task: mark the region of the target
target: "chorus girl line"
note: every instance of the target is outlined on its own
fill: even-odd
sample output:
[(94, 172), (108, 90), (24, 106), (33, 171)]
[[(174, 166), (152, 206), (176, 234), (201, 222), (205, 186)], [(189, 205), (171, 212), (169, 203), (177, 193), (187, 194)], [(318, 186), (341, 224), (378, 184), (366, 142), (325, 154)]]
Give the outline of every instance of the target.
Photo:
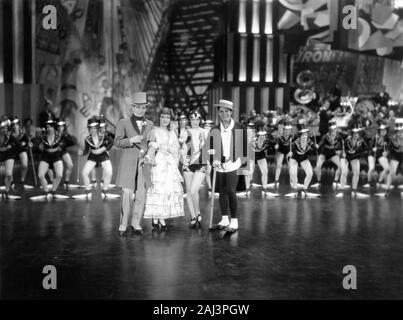
[[(149, 103), (146, 93), (134, 93), (131, 117), (118, 122), (115, 134), (108, 130), (106, 120), (101, 117), (92, 117), (87, 121), (88, 133), (84, 138), (84, 150), (80, 149), (78, 153), (80, 159), (86, 159), (81, 172), (85, 193), (73, 195), (73, 199), (92, 200), (92, 182), (91, 176), (96, 168), (102, 168), (102, 199), (106, 200), (120, 196), (109, 192), (113, 170), (109, 155), (110, 150), (113, 146), (123, 151), (117, 171), (116, 185), (122, 189), (121, 198), (121, 216), (119, 230), (121, 237), (131, 233), (139, 235), (143, 233), (141, 225), (142, 219), (150, 219), (153, 230), (167, 230), (166, 220), (185, 215), (185, 200), (189, 214), (189, 227), (193, 229), (200, 227), (206, 212), (200, 208), (200, 190), (205, 179), (212, 198), (217, 191), (221, 212), (221, 220), (218, 225), (211, 226), (212, 230), (225, 230), (231, 234), (238, 231), (237, 197), (251, 195), (253, 171), (259, 167), (263, 197), (272, 198), (280, 196), (280, 176), (285, 163), (289, 176), (289, 182), (282, 188), (291, 191), (282, 195), (291, 198), (317, 198), (321, 196), (323, 164), (328, 160), (336, 169), (333, 180), (334, 196), (338, 198), (349, 196), (356, 198), (387, 197), (392, 195), (397, 172), (403, 161), (403, 125), (397, 125), (392, 128), (379, 122), (375, 136), (370, 136), (358, 122), (339, 127), (334, 120), (330, 120), (327, 132), (317, 137), (302, 120), (295, 126), (290, 119), (284, 118), (274, 127), (258, 121), (249, 123), (247, 129), (233, 119), (233, 112), (238, 106), (227, 100), (221, 100), (215, 105), (219, 119), (217, 123), (203, 117), (201, 111), (197, 110), (175, 116), (170, 108), (161, 109), (156, 125), (144, 117)], [(70, 182), (73, 170), (73, 160), (68, 150), (77, 144), (77, 140), (66, 132), (66, 121), (50, 118), (44, 122), (40, 134), (33, 136), (23, 131), (17, 117), (2, 117), (0, 124), (0, 160), (3, 164), (4, 188), (1, 199), (10, 200), (18, 198), (20, 194), (11, 191), (12, 184), (20, 186), (19, 192), (29, 192), (30, 188), (25, 182), (31, 158), (32, 169), (43, 190), (43, 195), (31, 197), (32, 200), (43, 199), (67, 199), (71, 196), (56, 193), (63, 179), (63, 187), (67, 193), (74, 187)], [(242, 150), (248, 150), (248, 155), (236, 156), (235, 132), (240, 130), (244, 137)], [(268, 160), (271, 156), (275, 159), (274, 182), (268, 183)], [(366, 160), (368, 164), (367, 180), (360, 184), (360, 163)], [(19, 184), (13, 181), (13, 169), (16, 161), (22, 162)], [(38, 168), (33, 165), (33, 150), (41, 155)], [(222, 154), (216, 154), (217, 142), (211, 142), (212, 135), (221, 147)], [(298, 181), (299, 167), (304, 172), (304, 181)], [(375, 182), (376, 165), (382, 168)], [(239, 193), (242, 177), (246, 187)], [(346, 182), (351, 171), (351, 188)], [(207, 153), (207, 159), (201, 158)], [(217, 179), (212, 179), (213, 172)], [(313, 179), (317, 182), (311, 185)]]

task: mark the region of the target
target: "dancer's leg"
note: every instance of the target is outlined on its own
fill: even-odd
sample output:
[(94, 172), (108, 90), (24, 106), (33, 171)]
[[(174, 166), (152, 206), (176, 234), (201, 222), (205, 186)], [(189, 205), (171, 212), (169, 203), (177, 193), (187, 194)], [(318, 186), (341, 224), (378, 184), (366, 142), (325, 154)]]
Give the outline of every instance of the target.
[(38, 174), (38, 178), (43, 188), (44, 192), (47, 192), (48, 190), (48, 184), (45, 176), (48, 171), (49, 173), (49, 164), (46, 162), (42, 161), (39, 163)]
[(107, 161), (103, 161), (101, 164), (103, 171), (103, 190), (105, 191), (109, 189), (110, 182), (112, 178), (113, 172), (113, 170), (112, 165), (110, 160), (105, 160)]
[(317, 159), (315, 170), (317, 178), (318, 183), (321, 183), (321, 179), (322, 167), (326, 159), (324, 155), (320, 154)]
[(53, 169), (55, 173), (55, 177), (53, 182), (52, 191), (56, 191), (60, 183), (63, 176), (63, 164), (62, 160), (58, 161), (53, 164)]
[(19, 154), (19, 158), (21, 163), (21, 184), (24, 185), (26, 177), (28, 170), (28, 155), (26, 152), (22, 152)]
[(359, 159), (355, 159), (351, 161), (352, 171), (353, 175), (352, 180), (352, 189), (355, 190), (356, 190), (358, 185), (360, 172), (360, 161)]
[(312, 179), (313, 175), (313, 171), (312, 166), (309, 160), (308, 159), (301, 162), (301, 166), (303, 169), (306, 175), (304, 181), (304, 190), (306, 190), (308, 189)]
[(63, 160), (66, 168), (65, 173), (65, 182), (69, 183), (70, 179), (73, 169), (73, 162), (70, 154), (68, 153), (67, 153), (63, 155)]
[(6, 161), (5, 162), (5, 191), (8, 192), (10, 191), (12, 181), (13, 177), (14, 159), (10, 159)]
[(196, 217), (196, 214), (192, 197), (190, 196), (190, 192), (192, 184), (193, 177), (194, 173), (190, 171), (185, 171), (183, 174), (183, 175), (185, 182), (185, 186), (187, 191), (187, 195), (186, 199), (189, 209), (190, 214), (192, 219)]
[(264, 157), (264, 159), (258, 160), (258, 165), (260, 169), (261, 173), (261, 178), (263, 190), (267, 188), (268, 176), (268, 166), (267, 161)]
[(96, 164), (96, 162), (89, 160), (88, 159), (84, 166), (82, 171), (82, 175), (84, 186), (86, 190), (90, 190), (91, 188), (90, 183), (89, 174), (94, 168)]

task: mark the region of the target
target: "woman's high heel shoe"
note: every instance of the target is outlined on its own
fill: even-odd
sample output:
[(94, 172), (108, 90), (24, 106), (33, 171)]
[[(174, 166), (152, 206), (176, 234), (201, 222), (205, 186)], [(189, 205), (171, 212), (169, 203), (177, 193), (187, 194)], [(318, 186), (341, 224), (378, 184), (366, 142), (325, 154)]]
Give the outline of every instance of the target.
[(158, 223), (160, 227), (160, 231), (167, 231), (168, 229), (166, 223), (164, 226), (159, 220)]
[(197, 221), (196, 217), (192, 218), (190, 221), (189, 228), (194, 229), (195, 229), (197, 225)]
[(200, 213), (197, 215), (197, 223), (199, 226), (200, 228), (201, 225), (202, 217)]
[(155, 223), (154, 224), (154, 220), (152, 220), (152, 227), (153, 231), (156, 230), (158, 230), (160, 225), (159, 222)]

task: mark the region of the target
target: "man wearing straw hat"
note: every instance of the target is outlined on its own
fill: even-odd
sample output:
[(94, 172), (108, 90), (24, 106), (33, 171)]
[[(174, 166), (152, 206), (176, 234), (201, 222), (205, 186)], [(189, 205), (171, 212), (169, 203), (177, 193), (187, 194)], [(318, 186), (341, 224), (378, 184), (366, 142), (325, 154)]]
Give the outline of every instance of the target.
[[(220, 222), (216, 225), (212, 226), (210, 230), (224, 230), (230, 234), (234, 233), (238, 230), (237, 203), (236, 191), (241, 167), (245, 167), (247, 163), (247, 138), (246, 131), (242, 125), (234, 121), (232, 117), (234, 109), (233, 102), (225, 100), (220, 100), (219, 103), (214, 105), (218, 110), (220, 121), (219, 125), (212, 128), (207, 139), (207, 143), (205, 144), (206, 152), (214, 156), (212, 164), (217, 173), (217, 183), (219, 191), (219, 199), (222, 217)], [(231, 215), (231, 220), (228, 216)]]
[[(121, 209), (121, 214), (119, 230), (119, 236), (125, 236), (129, 234), (142, 235), (143, 231), (140, 225), (145, 203), (145, 180), (143, 174), (142, 159), (147, 150), (147, 138), (149, 133), (154, 127), (153, 123), (144, 117), (148, 105), (147, 94), (144, 92), (137, 92), (133, 94), (132, 113), (130, 118), (120, 120), (117, 126), (114, 145), (122, 150), (119, 167), (116, 180), (116, 185), (122, 188)], [(133, 197), (135, 194), (135, 201), (133, 205)]]

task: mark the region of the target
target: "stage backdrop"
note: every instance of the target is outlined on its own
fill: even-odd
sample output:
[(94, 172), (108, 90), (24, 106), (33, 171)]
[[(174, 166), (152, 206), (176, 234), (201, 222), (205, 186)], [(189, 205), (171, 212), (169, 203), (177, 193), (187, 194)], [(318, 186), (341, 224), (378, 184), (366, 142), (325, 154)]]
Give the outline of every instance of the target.
[[(36, 11), (36, 81), (42, 85), (45, 98), (51, 101), (57, 115), (66, 119), (71, 132), (81, 136), (86, 130), (87, 119), (94, 115), (104, 114), (115, 125), (121, 117), (128, 116), (133, 92), (141, 90), (146, 76), (144, 66), (149, 67), (155, 47), (159, 25), (165, 11), (168, 7), (169, 0), (144, 0), (140, 1), (118, 0), (37, 0)], [(46, 30), (41, 26), (44, 15), (41, 8), (50, 4), (57, 8), (57, 30)], [(146, 52), (140, 49), (146, 47)]]
[[(386, 59), (381, 57), (372, 56), (351, 52), (347, 52), (332, 50), (316, 50), (303, 47), (298, 54), (294, 55), (293, 60), (293, 80), (295, 86), (295, 79), (301, 71), (308, 70), (312, 71), (315, 76), (315, 90), (320, 94), (326, 93), (336, 87), (336, 86), (342, 90), (342, 95), (356, 95), (376, 93), (382, 91), (385, 85), (386, 91), (394, 98), (399, 98), (402, 82), (401, 76), (403, 73), (398, 61)], [(393, 74), (392, 80), (388, 80), (391, 74)]]

